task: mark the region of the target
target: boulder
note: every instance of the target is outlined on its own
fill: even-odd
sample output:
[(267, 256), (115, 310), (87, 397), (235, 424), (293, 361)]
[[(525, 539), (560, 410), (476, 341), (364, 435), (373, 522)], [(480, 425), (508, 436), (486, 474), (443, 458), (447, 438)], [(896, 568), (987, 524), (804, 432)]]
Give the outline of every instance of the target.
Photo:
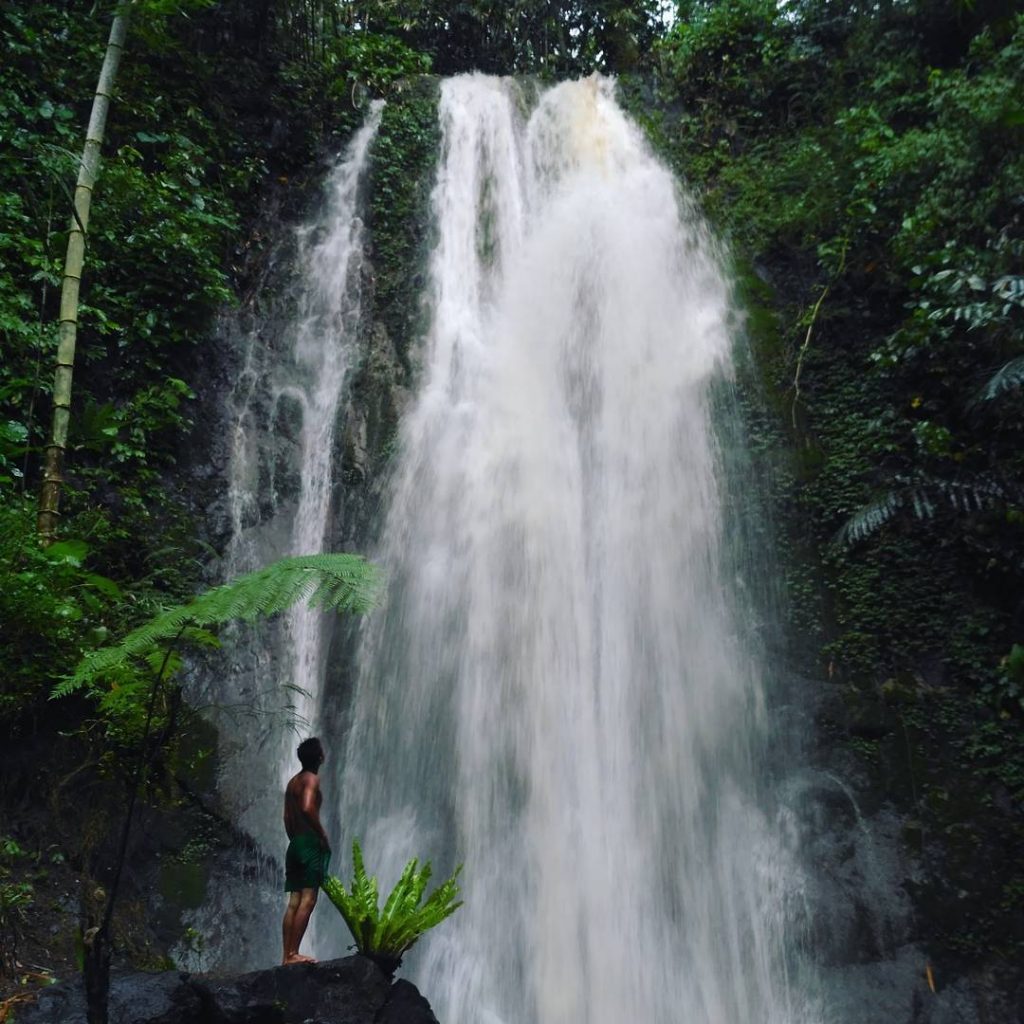
[[(371, 960), (357, 955), (318, 964), (298, 964), (237, 975), (211, 974), (116, 972), (111, 977), (109, 1024), (438, 1024), (429, 1004), (412, 984), (403, 980), (395, 982)], [(81, 978), (44, 990), (33, 1007), (18, 1009), (17, 1024), (86, 1024), (86, 1006)]]

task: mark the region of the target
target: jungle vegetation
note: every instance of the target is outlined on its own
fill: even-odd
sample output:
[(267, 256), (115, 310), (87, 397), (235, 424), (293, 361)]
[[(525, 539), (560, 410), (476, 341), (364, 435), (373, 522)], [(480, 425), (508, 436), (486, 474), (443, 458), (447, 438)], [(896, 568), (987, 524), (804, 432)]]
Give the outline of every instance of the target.
[(1016, 853), (1024, 840), (1024, 525), (1022, 384), (1024, 376), (1024, 17), (1009, 3), (776, 4), (729, 0), (686, 6), (680, 22), (659, 42), (650, 76), (636, 84), (635, 109), (659, 149), (699, 192), (702, 206), (729, 245), (765, 404), (750, 406), (750, 432), (768, 477), (785, 567), (794, 658), (837, 695), (818, 720), (819, 742), (853, 746), (875, 801), (895, 801), (907, 815), (905, 843), (925, 867), (913, 893), (923, 940), (946, 971), (995, 955), (1015, 960), (1024, 941), (1024, 879)]
[[(85, 658), (215, 580), (217, 543), (203, 524), (206, 495), (188, 453), (202, 451), (195, 423), (209, 413), (206, 369), (218, 311), (251, 303), (270, 245), (262, 210), (286, 221), (302, 214), (326, 161), (359, 122), (368, 97), (391, 96), (375, 175), (395, 189), (373, 225), (381, 289), (401, 305), (425, 227), (401, 222), (437, 137), (427, 111), (397, 102), (411, 76), (478, 70), (552, 78), (602, 71), (620, 75), (620, 93), (659, 151), (691, 187), (728, 249), (758, 373), (745, 395), (755, 459), (769, 479), (772, 514), (786, 570), (792, 663), (842, 696), (818, 721), (824, 740), (853, 748), (878, 800), (896, 800), (907, 819), (906, 843), (924, 865), (916, 897), (924, 940), (942, 965), (1018, 963), (1024, 942), (1024, 869), (1012, 853), (1024, 844), (1024, 419), (1024, 18), (1010, 0), (683, 0), (675, 5), (653, 0), (223, 0), (213, 3), (134, 2), (106, 127), (87, 235), (61, 511), (55, 544), (39, 546), (35, 518), (50, 420), (62, 277), (85, 125), (116, 6), (84, 0), (32, 0), (0, 9), (0, 652), (2, 659), (0, 785), (0, 968), (5, 964), (48, 872), (65, 862), (88, 881), (111, 859), (103, 806), (117, 809), (146, 714), (145, 685), (88, 685), (55, 702), (49, 696)], [(211, 756), (200, 723), (165, 690), (155, 710), (155, 769), (147, 777), (146, 800), (184, 803), (185, 783)], [(414, 331), (408, 310), (386, 312)]]

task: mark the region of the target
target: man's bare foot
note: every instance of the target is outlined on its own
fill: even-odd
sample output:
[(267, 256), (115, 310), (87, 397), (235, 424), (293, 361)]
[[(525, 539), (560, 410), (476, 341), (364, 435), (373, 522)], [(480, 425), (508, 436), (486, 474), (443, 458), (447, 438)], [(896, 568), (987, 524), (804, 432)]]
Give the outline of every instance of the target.
[(297, 953), (286, 956), (283, 960), (281, 965), (288, 965), (298, 963), (317, 963), (317, 959)]

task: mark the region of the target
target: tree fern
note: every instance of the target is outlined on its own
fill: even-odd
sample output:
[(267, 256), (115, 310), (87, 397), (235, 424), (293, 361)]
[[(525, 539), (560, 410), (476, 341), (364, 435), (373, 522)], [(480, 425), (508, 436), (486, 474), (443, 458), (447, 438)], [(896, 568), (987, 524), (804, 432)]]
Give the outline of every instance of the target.
[(360, 952), (365, 955), (398, 962), (405, 952), (414, 945), (420, 936), (449, 916), (462, 905), (457, 881), (462, 865), (420, 905), (432, 872), (429, 861), (420, 868), (417, 858), (409, 861), (385, 902), (383, 910), (379, 907), (377, 878), (367, 876), (360, 846), (357, 839), (353, 844), (353, 879), (348, 890), (338, 877), (330, 876), (323, 881), (323, 889), (341, 914), (353, 937)]
[(235, 620), (249, 621), (283, 611), (303, 601), (311, 606), (342, 612), (365, 613), (374, 603), (378, 582), (377, 570), (360, 556), (348, 554), (320, 554), (289, 557), (201, 594), (188, 603), (165, 610), (149, 622), (130, 633), (117, 644), (91, 652), (81, 661), (73, 674), (55, 687), (51, 696), (61, 697), (80, 689), (104, 674), (115, 671), (133, 658), (148, 659), (164, 644), (179, 638), (209, 643), (212, 636), (205, 627), (217, 626)]
[(948, 508), (957, 513), (969, 513), (1006, 504), (1020, 504), (1021, 495), (1010, 485), (996, 479), (981, 477), (966, 481), (956, 481), (937, 479), (924, 479), (892, 489), (854, 513), (837, 533), (836, 542), (843, 546), (850, 547), (875, 533), (897, 516), (909, 512), (918, 520), (932, 519), (942, 508)]

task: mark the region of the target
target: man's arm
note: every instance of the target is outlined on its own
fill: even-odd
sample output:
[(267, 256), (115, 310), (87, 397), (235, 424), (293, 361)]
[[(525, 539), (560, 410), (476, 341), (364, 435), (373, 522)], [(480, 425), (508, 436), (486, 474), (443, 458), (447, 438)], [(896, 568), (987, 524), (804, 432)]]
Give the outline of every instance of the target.
[(309, 825), (320, 837), (325, 847), (330, 849), (330, 844), (319, 817), (319, 779), (313, 775), (303, 782), (300, 800), (300, 811)]

